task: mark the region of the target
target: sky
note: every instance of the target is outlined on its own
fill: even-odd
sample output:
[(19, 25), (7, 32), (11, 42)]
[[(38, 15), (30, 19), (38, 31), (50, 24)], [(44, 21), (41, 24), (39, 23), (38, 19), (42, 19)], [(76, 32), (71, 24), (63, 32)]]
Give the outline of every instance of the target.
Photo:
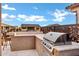
[(38, 25), (44, 26), (52, 24), (59, 24), (63, 25), (68, 24), (75, 24), (76, 22), (76, 20), (75, 13), (74, 13), (70, 11), (66, 10), (66, 7), (70, 5), (69, 3), (2, 3), (2, 21), (3, 23), (15, 26), (20, 26), (22, 24), (40, 24)]

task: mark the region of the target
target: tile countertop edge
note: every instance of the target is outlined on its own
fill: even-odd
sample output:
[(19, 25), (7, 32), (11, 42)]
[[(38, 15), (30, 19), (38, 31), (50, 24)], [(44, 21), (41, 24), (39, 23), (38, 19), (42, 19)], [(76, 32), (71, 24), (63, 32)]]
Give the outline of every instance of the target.
[(12, 33), (15, 35), (12, 35), (16, 37), (21, 36), (34, 36), (40, 39), (41, 40), (43, 40), (43, 38), (45, 34), (22, 34), (24, 35), (20, 34), (22, 35), (17, 35), (16, 33)]

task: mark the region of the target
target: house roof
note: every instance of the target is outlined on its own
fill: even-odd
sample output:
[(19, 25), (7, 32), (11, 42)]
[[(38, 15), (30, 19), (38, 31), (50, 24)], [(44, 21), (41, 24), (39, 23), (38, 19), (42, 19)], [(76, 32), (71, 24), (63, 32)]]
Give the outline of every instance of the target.
[(10, 25), (2, 23), (1, 22), (1, 26), (10, 26)]
[(5, 26), (16, 27), (8, 24), (7, 24), (1, 23), (1, 26)]
[(55, 26), (59, 26), (59, 24), (50, 24), (46, 26), (42, 26), (44, 27), (48, 27)]
[(67, 26), (79, 26), (79, 24), (66, 24), (64, 25), (57, 25), (45, 26), (41, 28), (43, 28), (55, 26), (57, 27), (61, 27), (64, 26), (62, 27)]
[(59, 26), (59, 24), (49, 24), (51, 25), (47, 25), (50, 26)]
[(20, 26), (25, 27), (40, 27), (40, 25), (38, 24), (23, 24)]
[(71, 4), (71, 5), (66, 7), (66, 9), (72, 9), (76, 7), (79, 7), (79, 3), (73, 3), (75, 4)]

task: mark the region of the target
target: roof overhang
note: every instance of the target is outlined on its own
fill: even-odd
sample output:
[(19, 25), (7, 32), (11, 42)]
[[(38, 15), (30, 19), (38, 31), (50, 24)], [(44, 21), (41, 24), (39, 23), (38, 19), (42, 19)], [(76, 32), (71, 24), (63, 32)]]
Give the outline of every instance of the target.
[(78, 6), (79, 8), (79, 3), (76, 3), (72, 4), (69, 6), (65, 8), (71, 11), (76, 12), (76, 10), (75, 10)]

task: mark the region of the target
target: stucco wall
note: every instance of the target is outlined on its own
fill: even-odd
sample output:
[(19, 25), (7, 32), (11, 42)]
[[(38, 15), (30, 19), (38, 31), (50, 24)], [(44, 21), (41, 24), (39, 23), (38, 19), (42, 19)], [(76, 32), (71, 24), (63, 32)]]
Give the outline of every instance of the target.
[(76, 24), (79, 24), (79, 7), (74, 7), (76, 8), (68, 9), (76, 13), (76, 16), (75, 14), (76, 18)]
[(0, 4), (0, 56), (1, 54), (1, 2)]
[(35, 49), (35, 41), (34, 36), (12, 36), (11, 41), (11, 50), (14, 51), (22, 50)]
[(79, 7), (77, 10), (77, 16), (76, 20), (78, 21), (76, 21), (78, 25), (79, 23)]

